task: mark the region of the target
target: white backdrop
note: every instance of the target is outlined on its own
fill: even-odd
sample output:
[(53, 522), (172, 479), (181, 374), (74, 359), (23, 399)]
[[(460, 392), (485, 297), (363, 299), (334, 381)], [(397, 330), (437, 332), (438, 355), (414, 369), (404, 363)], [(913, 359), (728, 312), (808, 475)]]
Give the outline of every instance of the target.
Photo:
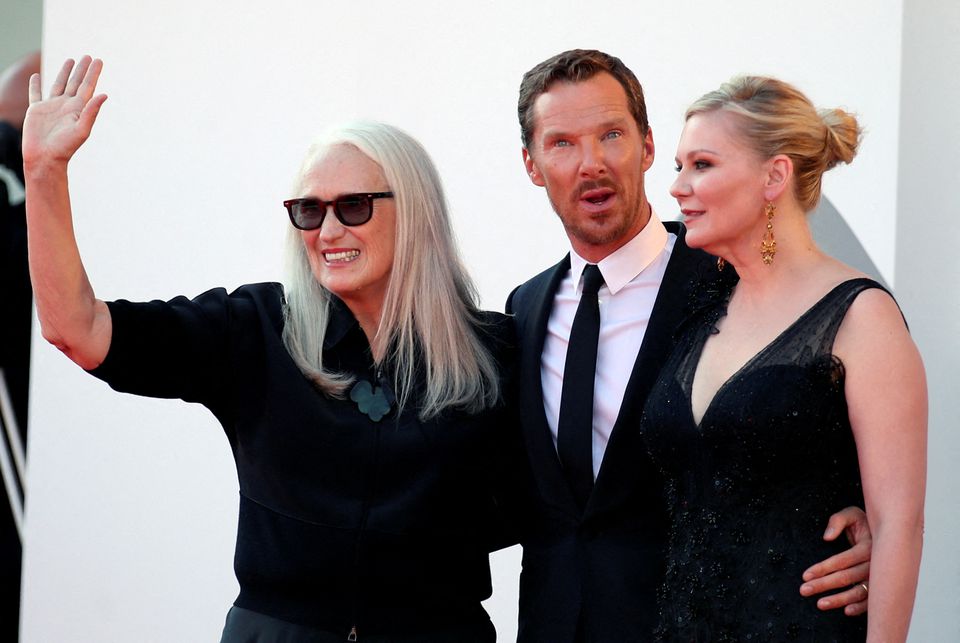
[[(90, 53), (106, 60), (100, 88), (110, 95), (91, 139), (70, 167), (77, 232), (91, 279), (100, 298), (160, 298), (279, 278), (280, 247), (287, 220), (281, 204), (311, 137), (335, 122), (362, 116), (385, 120), (409, 130), (430, 150), (443, 175), (466, 261), (481, 289), (484, 306), (498, 310), (510, 288), (558, 259), (566, 249), (565, 237), (541, 190), (529, 184), (521, 164), (516, 99), (521, 73), (548, 56), (573, 47), (599, 48), (621, 57), (643, 82), (659, 157), (647, 178), (647, 192), (663, 219), (676, 216), (668, 191), (683, 109), (695, 98), (737, 72), (771, 73), (797, 84), (819, 105), (853, 108), (868, 132), (854, 165), (829, 173), (823, 191), (850, 224), (889, 284), (894, 278), (903, 0), (810, 1), (775, 5), (759, 0), (724, 3), (607, 1), (476, 2), (460, 8), (440, 1), (339, 3), (290, 1), (217, 3), (210, 0), (144, 2), (46, 0), (44, 21), (44, 64), (49, 77), (64, 57)], [(115, 394), (37, 338), (34, 352), (22, 641), (215, 641), (238, 587), (231, 573), (238, 483), (227, 443), (211, 416), (200, 407)], [(497, 586), (490, 608), (504, 642), (515, 636), (517, 550), (494, 557)]]

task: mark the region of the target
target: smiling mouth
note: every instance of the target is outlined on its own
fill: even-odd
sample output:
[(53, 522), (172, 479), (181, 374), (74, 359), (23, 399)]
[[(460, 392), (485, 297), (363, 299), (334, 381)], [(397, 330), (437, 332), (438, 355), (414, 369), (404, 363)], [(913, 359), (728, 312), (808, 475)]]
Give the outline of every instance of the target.
[(360, 254), (359, 250), (353, 249), (355, 250), (350, 250), (334, 252), (324, 252), (323, 256), (326, 262), (331, 263), (340, 263), (349, 262), (355, 260)]

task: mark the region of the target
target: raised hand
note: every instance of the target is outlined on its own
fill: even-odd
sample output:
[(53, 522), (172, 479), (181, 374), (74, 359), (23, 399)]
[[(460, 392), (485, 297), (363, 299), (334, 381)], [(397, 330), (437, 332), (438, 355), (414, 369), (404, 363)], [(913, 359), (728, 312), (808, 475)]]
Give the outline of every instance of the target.
[(112, 334), (112, 322), (107, 304), (97, 299), (83, 267), (74, 233), (67, 172), (68, 161), (87, 138), (106, 96), (94, 94), (103, 62), (84, 56), (75, 67), (72, 59), (65, 62), (51, 88), (49, 98), (42, 99), (39, 74), (32, 75), (29, 84), (29, 103), (22, 133), (30, 271), (42, 336), (85, 369), (94, 368), (102, 362), (108, 351)]
[(39, 73), (31, 75), (29, 86), (29, 107), (26, 114), (22, 136), (23, 156), (25, 167), (46, 164), (66, 164), (77, 150), (89, 136), (102, 104), (107, 98), (105, 94), (94, 95), (102, 66), (102, 61), (85, 56), (74, 66), (73, 59), (68, 59), (63, 65), (54, 82), (46, 99), (42, 98)]

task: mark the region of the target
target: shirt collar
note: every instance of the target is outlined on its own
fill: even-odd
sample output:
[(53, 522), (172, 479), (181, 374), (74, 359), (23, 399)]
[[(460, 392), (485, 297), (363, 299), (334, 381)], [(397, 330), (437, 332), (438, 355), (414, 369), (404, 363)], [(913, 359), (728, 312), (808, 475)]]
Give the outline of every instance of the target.
[[(668, 233), (664, 225), (651, 209), (650, 219), (643, 229), (629, 241), (598, 263), (605, 285), (611, 293), (615, 294), (636, 277), (656, 259), (663, 250), (668, 240)], [(577, 291), (581, 290), (580, 276), (588, 262), (577, 254), (573, 249), (570, 254), (571, 272), (577, 280)]]
[(358, 323), (345, 303), (332, 293), (328, 293), (329, 301), (328, 316), (328, 323), (323, 340), (324, 350), (332, 349), (350, 334), (360, 333), (364, 340), (367, 339), (363, 335)]

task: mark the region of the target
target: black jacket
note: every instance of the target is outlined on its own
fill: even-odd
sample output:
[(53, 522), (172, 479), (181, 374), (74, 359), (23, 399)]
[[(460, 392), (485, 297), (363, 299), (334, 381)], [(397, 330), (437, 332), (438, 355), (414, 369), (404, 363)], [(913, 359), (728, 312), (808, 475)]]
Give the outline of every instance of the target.
[(523, 540), (523, 566), (520, 585), (519, 641), (523, 643), (567, 643), (573, 640), (580, 620), (587, 641), (646, 642), (656, 622), (656, 591), (662, 581), (667, 521), (662, 495), (662, 483), (650, 460), (638, 429), (646, 397), (673, 346), (678, 327), (718, 292), (715, 258), (685, 246), (683, 226), (667, 222), (668, 230), (678, 235), (604, 458), (591, 496), (582, 515), (565, 480), (543, 408), (540, 366), (547, 325), (557, 287), (569, 269), (569, 257), (515, 289), (507, 301), (506, 312), (513, 314), (520, 343), (519, 392), (523, 438), (533, 476), (531, 523)]
[[(492, 593), (487, 553), (496, 537), (498, 486), (503, 481), (512, 425), (502, 408), (478, 414), (452, 413), (421, 423), (412, 405), (397, 419), (395, 410), (375, 423), (352, 401), (331, 399), (317, 392), (292, 361), (282, 342), (282, 290), (278, 284), (254, 284), (229, 294), (218, 288), (191, 300), (182, 297), (166, 302), (110, 302), (114, 334), (107, 359), (93, 372), (119, 391), (198, 402), (209, 408), (222, 424), (234, 454), (241, 488), (235, 570), (241, 587), (235, 605), (293, 623), (346, 635), (355, 625), (360, 635), (411, 634), (456, 625), (489, 623), (480, 603)], [(374, 381), (368, 343), (357, 322), (342, 303), (335, 301), (324, 345), (325, 365)], [(502, 315), (486, 314), (481, 335), (506, 367), (511, 360), (512, 328)]]

